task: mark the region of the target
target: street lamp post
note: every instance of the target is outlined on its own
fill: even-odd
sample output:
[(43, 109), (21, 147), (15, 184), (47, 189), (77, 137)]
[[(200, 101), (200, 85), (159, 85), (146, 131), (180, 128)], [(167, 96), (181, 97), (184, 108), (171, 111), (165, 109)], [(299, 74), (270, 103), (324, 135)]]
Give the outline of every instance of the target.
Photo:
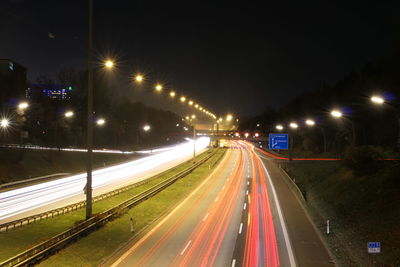
[(89, 219), (92, 215), (92, 160), (93, 138), (93, 65), (93, 28), (93, 0), (89, 0), (89, 24), (88, 53), (88, 93), (87, 126), (87, 182), (85, 187), (86, 199), (86, 219)]
[(350, 124), (352, 132), (352, 146), (355, 146), (356, 138), (355, 126), (353, 122), (349, 119), (345, 117), (341, 111), (337, 110), (332, 110), (331, 112), (331, 116), (335, 118), (335, 119), (344, 118), (344, 120)]

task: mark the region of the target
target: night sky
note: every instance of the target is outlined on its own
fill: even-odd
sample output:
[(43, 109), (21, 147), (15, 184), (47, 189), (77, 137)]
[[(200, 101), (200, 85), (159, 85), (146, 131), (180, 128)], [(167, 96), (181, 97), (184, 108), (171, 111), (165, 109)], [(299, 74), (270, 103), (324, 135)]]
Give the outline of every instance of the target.
[[(332, 85), (352, 70), (361, 68), (367, 61), (374, 61), (390, 53), (399, 38), (399, 1), (240, 1), (150, 1), (94, 0), (95, 55), (97, 60), (109, 56), (117, 59), (120, 73), (142, 71), (155, 80), (159, 80), (203, 103), (212, 111), (221, 113), (232, 112), (239, 115), (254, 115), (261, 112), (268, 106), (277, 108), (285, 104), (289, 99), (302, 92), (319, 88), (324, 81)], [(63, 67), (85, 68), (87, 55), (87, 0), (53, 0), (49, 1), (31, 0), (1, 0), (0, 5), (0, 58), (11, 58), (28, 68), (28, 78), (33, 81), (39, 73), (53, 76)], [(156, 105), (160, 98), (141, 92), (127, 93), (132, 98)], [(114, 89), (126, 92), (129, 88), (119, 86)]]

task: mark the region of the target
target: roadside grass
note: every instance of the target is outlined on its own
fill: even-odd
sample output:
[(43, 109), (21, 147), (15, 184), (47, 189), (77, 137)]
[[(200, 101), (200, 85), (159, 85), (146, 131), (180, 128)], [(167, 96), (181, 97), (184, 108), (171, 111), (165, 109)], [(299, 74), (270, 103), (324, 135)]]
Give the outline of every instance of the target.
[[(220, 149), (217, 153), (204, 164), (185, 177), (179, 180), (155, 196), (145, 201), (131, 209), (120, 217), (108, 223), (98, 230), (79, 240), (38, 265), (40, 266), (97, 266), (114, 253), (119, 248), (133, 237), (135, 233), (138, 233), (142, 231), (153, 222), (166, 214), (188, 194), (193, 190), (193, 187), (200, 183), (214, 169), (209, 167), (218, 161), (225, 151), (224, 149)], [(134, 219), (134, 233), (131, 233), (130, 224), (131, 215)]]
[[(385, 166), (375, 173), (361, 176), (357, 176), (340, 162), (300, 162), (289, 164), (288, 168), (290, 176), (295, 179), (301, 190), (306, 193), (308, 208), (313, 219), (322, 232), (326, 232), (326, 220), (330, 220), (332, 235), (324, 235), (332, 251), (342, 266), (400, 266), (400, 229), (398, 225), (400, 218), (400, 167), (397, 162), (385, 162)], [(374, 255), (367, 253), (367, 242), (381, 241), (382, 253)]]
[[(3, 164), (0, 164), (0, 184), (36, 177), (57, 173), (71, 173), (73, 174), (85, 171), (86, 165), (86, 153), (79, 152), (57, 151), (51, 151), (12, 149), (1, 148), (0, 151), (0, 160)], [(131, 154), (93, 153), (93, 168), (99, 168), (135, 159), (140, 157), (141, 155)]]
[[(0, 233), (0, 262), (20, 253), (40, 242), (52, 237), (73, 226), (77, 222), (83, 220), (85, 217), (85, 208), (76, 211), (45, 220), (12, 230)], [(207, 156), (212, 151), (206, 151), (195, 158), (151, 178), (150, 182), (131, 189), (112, 197), (104, 199), (93, 204), (93, 213), (97, 213), (102, 212), (113, 207), (139, 193), (170, 177), (188, 167)]]

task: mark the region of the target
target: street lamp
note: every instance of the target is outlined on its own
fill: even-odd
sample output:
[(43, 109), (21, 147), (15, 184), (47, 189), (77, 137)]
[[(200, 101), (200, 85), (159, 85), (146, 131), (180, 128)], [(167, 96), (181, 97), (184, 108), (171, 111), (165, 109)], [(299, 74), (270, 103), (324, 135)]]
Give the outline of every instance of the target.
[(143, 130), (146, 132), (148, 132), (151, 128), (151, 126), (146, 124), (146, 125), (143, 126)]
[(180, 100), (182, 103), (186, 101), (186, 97), (182, 96), (180, 99)]
[(278, 124), (278, 126), (277, 124), (275, 128), (280, 131), (284, 129), (284, 127), (282, 125)]
[(111, 69), (114, 67), (114, 62), (110, 60), (106, 60), (104, 64), (106, 68)]
[(156, 90), (160, 92), (162, 89), (163, 88), (161, 84), (157, 84), (155, 87)]
[(101, 118), (97, 120), (96, 123), (97, 125), (102, 126), (104, 125), (106, 121), (104, 120), (106, 119)]
[(171, 98), (174, 98), (176, 94), (174, 91), (171, 91), (169, 94)]
[(27, 109), (29, 106), (30, 105), (26, 102), (21, 102), (20, 104), (19, 102), (18, 109), (23, 110)]
[(141, 74), (137, 74), (135, 77), (135, 81), (139, 83), (141, 83), (144, 79), (144, 78)]
[(298, 128), (298, 124), (294, 122), (292, 122), (288, 125), (293, 129), (297, 129)]
[(331, 114), (335, 119), (343, 118), (342, 117), (351, 125), (352, 131), (352, 144), (354, 147), (355, 143), (356, 136), (354, 123), (349, 119), (345, 117), (344, 117), (342, 112), (338, 110), (333, 110), (332, 109)]
[(314, 126), (315, 125), (315, 121), (311, 119), (308, 119), (305, 121), (306, 125), (310, 126)]
[(331, 114), (331, 116), (335, 117), (333, 118), (338, 118), (342, 117), (343, 113), (338, 110), (332, 110), (330, 114)]
[(372, 96), (370, 99), (373, 103), (378, 104), (379, 104), (379, 105), (384, 103), (385, 102), (384, 98), (383, 98), (379, 96)]
[(74, 115), (73, 111), (69, 111), (65, 112), (64, 116), (67, 118), (70, 118), (74, 116)]
[(191, 106), (193, 105), (193, 101), (191, 100), (187, 103)]
[(191, 115), (192, 120), (193, 119), (197, 118), (196, 117), (195, 114)]
[(1, 119), (0, 123), (0, 127), (4, 129), (6, 129), (9, 125), (10, 123), (8, 119), (4, 118), (2, 119)]
[(228, 114), (226, 118), (227, 121), (231, 121), (233, 118), (234, 117), (230, 114)]

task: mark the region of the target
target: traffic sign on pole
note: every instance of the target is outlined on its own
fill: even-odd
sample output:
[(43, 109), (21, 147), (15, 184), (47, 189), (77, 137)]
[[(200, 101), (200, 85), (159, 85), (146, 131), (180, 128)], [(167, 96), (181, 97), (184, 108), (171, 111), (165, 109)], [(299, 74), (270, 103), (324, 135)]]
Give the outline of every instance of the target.
[(271, 133), (270, 135), (269, 133), (269, 149), (281, 150), (285, 150), (289, 149), (289, 135), (287, 134), (275, 134)]
[(380, 242), (369, 242), (367, 243), (368, 249), (368, 253), (373, 253), (373, 254), (377, 253), (381, 253), (381, 246)]

